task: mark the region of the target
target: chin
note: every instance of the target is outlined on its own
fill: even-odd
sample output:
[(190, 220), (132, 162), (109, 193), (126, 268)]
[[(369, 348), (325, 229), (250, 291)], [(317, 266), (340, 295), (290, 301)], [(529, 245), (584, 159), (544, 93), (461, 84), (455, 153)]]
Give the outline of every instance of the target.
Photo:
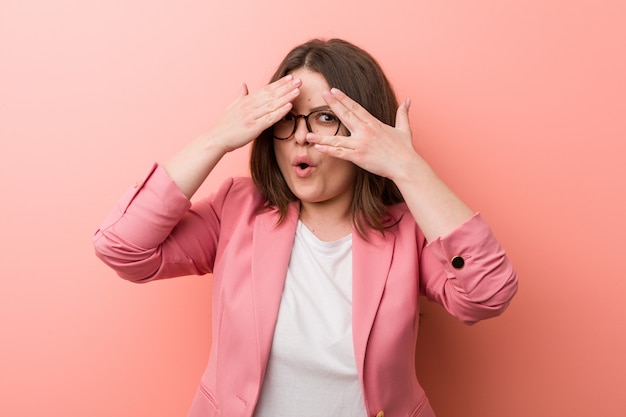
[(296, 197), (299, 201), (309, 203), (315, 203), (323, 201), (323, 197), (317, 192), (315, 190), (307, 189), (309, 187), (303, 186), (298, 186), (294, 187), (290, 187), (291, 191)]

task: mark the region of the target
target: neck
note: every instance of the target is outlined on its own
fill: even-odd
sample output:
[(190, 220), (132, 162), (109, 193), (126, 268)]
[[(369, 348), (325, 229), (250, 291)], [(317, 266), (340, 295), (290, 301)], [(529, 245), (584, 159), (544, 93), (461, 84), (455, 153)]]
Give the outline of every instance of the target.
[(352, 232), (352, 227), (350, 221), (350, 217), (349, 206), (340, 210), (334, 205), (322, 203), (307, 203), (301, 202), (300, 219), (321, 241), (334, 241), (346, 236)]

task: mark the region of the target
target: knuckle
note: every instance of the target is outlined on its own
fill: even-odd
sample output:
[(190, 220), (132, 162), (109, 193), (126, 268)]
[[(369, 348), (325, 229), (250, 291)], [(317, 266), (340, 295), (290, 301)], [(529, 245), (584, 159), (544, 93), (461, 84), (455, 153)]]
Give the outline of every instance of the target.
[(264, 92), (271, 98), (275, 98), (276, 97), (276, 93), (274, 88), (270, 85), (263, 87)]
[(267, 112), (263, 117), (264, 120), (269, 123), (272, 124), (274, 123), (274, 112)]

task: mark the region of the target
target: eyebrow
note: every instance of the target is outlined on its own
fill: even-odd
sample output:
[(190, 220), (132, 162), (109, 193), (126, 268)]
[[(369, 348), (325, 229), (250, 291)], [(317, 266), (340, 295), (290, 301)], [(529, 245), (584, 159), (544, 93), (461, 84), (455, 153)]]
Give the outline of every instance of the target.
[(311, 109), (310, 111), (312, 112), (324, 110), (330, 110), (330, 107), (327, 105), (323, 105), (325, 106), (321, 106)]
[[(310, 109), (308, 113), (311, 114), (309, 113), (320, 111), (328, 111), (332, 112), (332, 111), (328, 105), (322, 105), (324, 106), (320, 106)], [(293, 111), (291, 112), (294, 114), (295, 114)]]

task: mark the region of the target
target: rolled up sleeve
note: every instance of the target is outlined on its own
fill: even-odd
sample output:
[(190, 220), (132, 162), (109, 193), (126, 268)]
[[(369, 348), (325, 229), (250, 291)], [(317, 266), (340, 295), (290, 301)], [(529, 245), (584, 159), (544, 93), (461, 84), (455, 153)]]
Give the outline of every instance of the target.
[(145, 178), (137, 183), (122, 196), (105, 220), (95, 233), (93, 240), (96, 255), (106, 264), (115, 270), (120, 277), (136, 282), (143, 282), (159, 278), (206, 273), (211, 271), (213, 258), (211, 242), (216, 242), (219, 231), (219, 220), (216, 214), (211, 215), (211, 208), (203, 210), (202, 214), (191, 209), (191, 202), (180, 190), (161, 166), (155, 164)]
[(488, 226), (479, 213), (477, 213), (449, 235), (434, 240), (426, 246), (423, 253), (421, 282), (423, 290), (428, 298), (441, 304), (452, 314), (465, 323), (472, 324), (478, 321), (501, 314), (506, 309), (517, 290), (517, 275), (510, 260)]

